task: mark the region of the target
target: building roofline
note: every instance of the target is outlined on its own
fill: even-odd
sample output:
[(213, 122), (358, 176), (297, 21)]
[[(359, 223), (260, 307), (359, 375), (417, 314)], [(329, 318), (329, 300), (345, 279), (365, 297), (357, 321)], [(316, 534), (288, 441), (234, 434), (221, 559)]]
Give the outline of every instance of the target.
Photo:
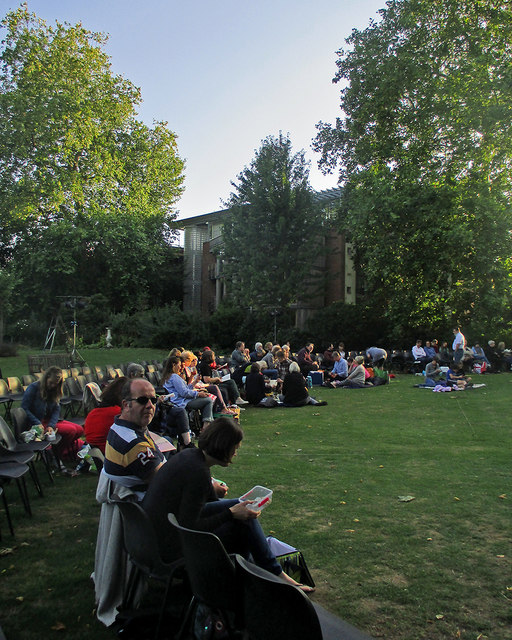
[[(186, 227), (195, 226), (199, 224), (214, 223), (223, 218), (230, 209), (223, 209), (220, 210), (183, 219), (175, 221), (176, 228), (181, 229), (185, 229)], [(341, 196), (342, 190), (341, 186), (320, 191), (314, 192), (314, 198), (315, 202), (324, 204), (339, 199)]]

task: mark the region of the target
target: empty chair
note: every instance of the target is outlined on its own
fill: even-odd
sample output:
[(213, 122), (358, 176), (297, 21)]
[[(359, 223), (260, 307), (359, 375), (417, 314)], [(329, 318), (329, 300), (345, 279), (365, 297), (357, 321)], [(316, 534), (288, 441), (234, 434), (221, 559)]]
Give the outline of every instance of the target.
[[(15, 480), (18, 487), (19, 493), (26, 512), (30, 517), (32, 514), (28, 494), (24, 477), (27, 472), (29, 472), (29, 468), (26, 464), (17, 462), (14, 458), (9, 459), (0, 454), (0, 483), (4, 489), (5, 493), (5, 485), (11, 480)], [(5, 494), (4, 492), (4, 506), (6, 501)]]
[(11, 419), (11, 408), (14, 401), (12, 397), (9, 394), (9, 389), (7, 384), (4, 379), (0, 379), (0, 403), (4, 408), (4, 414), (6, 419), (9, 420)]
[(9, 395), (13, 400), (15, 402), (21, 400), (23, 396), (24, 390), (23, 386), (19, 378), (15, 377), (7, 377), (7, 383), (9, 391)]
[(101, 366), (96, 366), (95, 365), (94, 370), (98, 384), (102, 384), (105, 380), (105, 373)]
[(81, 373), (80, 369), (76, 367), (71, 367), (70, 370), (71, 375), (73, 378), (77, 378)]
[(106, 365), (105, 370), (105, 378), (109, 381), (113, 380), (118, 376), (113, 366), (111, 365)]
[[(236, 560), (241, 578), (243, 594), (244, 622), (250, 640), (322, 640), (323, 636), (319, 620), (312, 604), (307, 596), (298, 588), (285, 582), (274, 575), (238, 556)], [(256, 614), (261, 611), (261, 615)]]
[(61, 406), (65, 408), (64, 418), (71, 416), (73, 417), (77, 415), (82, 405), (83, 393), (79, 386), (75, 378), (69, 377), (63, 381), (63, 392), (64, 394), (60, 401)]
[(369, 636), (341, 619), (331, 614), (320, 606), (313, 603), (300, 589), (281, 580), (272, 574), (237, 555), (236, 564), (243, 597), (244, 623), (247, 640), (372, 640)]
[(90, 367), (86, 365), (81, 367), (81, 374), (85, 376), (92, 375), (92, 372)]
[(24, 389), (31, 383), (36, 381), (36, 377), (34, 375), (28, 374), (26, 374), (22, 376), (22, 381)]
[(86, 377), (84, 375), (80, 374), (79, 375), (75, 377), (75, 382), (78, 387), (83, 394), (83, 392), (85, 387), (87, 383)]

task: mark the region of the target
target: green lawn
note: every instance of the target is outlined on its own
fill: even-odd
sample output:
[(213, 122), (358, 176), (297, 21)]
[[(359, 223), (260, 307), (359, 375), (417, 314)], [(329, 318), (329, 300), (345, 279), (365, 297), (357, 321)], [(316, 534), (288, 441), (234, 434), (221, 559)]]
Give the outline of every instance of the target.
[[(318, 587), (314, 599), (372, 636), (391, 640), (512, 639), (511, 459), (512, 425), (509, 407), (512, 388), (512, 374), (483, 376), (486, 388), (443, 394), (412, 388), (418, 378), (400, 375), (391, 385), (368, 390), (314, 389), (317, 396), (328, 401), (328, 407), (292, 409), (248, 409), (242, 413), (245, 441), (232, 468), (213, 471), (228, 483), (233, 497), (260, 483), (275, 490), (273, 501), (260, 518), (266, 531), (302, 549)], [(95, 621), (93, 592), (89, 577), (92, 570), (99, 507), (94, 501), (95, 477), (57, 478), (55, 487), (47, 486), (45, 499), (32, 498), (34, 517), (30, 521), (23, 513), (14, 487), (7, 487), (17, 534), (14, 542), (7, 533), (4, 513), (0, 514), (3, 544), (12, 551), (0, 558), (0, 582), (1, 622), (8, 639), (74, 638), (100, 640), (114, 636)], [(414, 501), (400, 502), (399, 496), (414, 496)]]

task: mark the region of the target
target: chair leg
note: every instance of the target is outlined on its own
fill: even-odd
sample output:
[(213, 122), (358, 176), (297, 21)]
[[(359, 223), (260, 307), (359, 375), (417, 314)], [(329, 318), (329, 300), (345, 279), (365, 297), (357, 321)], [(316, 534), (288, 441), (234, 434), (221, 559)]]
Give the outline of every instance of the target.
[(25, 510), (30, 517), (32, 517), (32, 513), (28, 496), (28, 494), (24, 477), (22, 476), (21, 478), (17, 478), (16, 481), (18, 488)]
[(37, 491), (40, 497), (43, 497), (43, 492), (42, 488), (35, 466), (34, 462), (33, 460), (29, 462), (29, 471)]
[(38, 459), (40, 459), (43, 463), (51, 483), (54, 483), (54, 480), (53, 475), (51, 470), (51, 466), (49, 458), (50, 453), (47, 449), (42, 451), (38, 452)]
[(5, 492), (4, 490), (2, 493), (3, 502), (9, 528), (12, 536), (15, 536), (12, 522)]

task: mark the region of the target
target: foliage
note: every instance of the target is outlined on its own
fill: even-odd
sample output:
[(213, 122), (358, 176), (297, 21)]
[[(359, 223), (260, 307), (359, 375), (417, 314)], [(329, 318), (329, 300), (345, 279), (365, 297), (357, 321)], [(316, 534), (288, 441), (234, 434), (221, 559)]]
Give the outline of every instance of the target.
[(362, 31), (354, 30), (347, 40), (348, 49), (338, 51), (336, 82), (342, 83), (341, 108), (343, 113), (334, 126), (321, 123), (314, 147), (323, 154), (320, 163), (327, 172), (340, 165), (340, 180), (346, 182), (340, 224), (349, 231), (356, 246), (356, 261), (364, 275), (367, 296), (393, 322), (397, 336), (409, 327), (430, 327), (453, 322), (481, 322), (485, 319), (504, 324), (511, 300), (511, 183), (510, 164), (512, 157), (512, 53), (509, 44), (512, 34), (512, 10), (509, 4), (494, 0), (391, 0), (381, 12), (381, 19)]
[(311, 279), (312, 266), (321, 249), (318, 237), (322, 224), (320, 210), (314, 203), (312, 191), (309, 185), (309, 167), (303, 151), (293, 154), (290, 138), (281, 135), (277, 138), (270, 136), (265, 139), (251, 162), (238, 176), (238, 183), (232, 182), (234, 189), (225, 205), (230, 209), (223, 230), (223, 243), (221, 254), (224, 260), (224, 276), (230, 284), (227, 294), (232, 300), (243, 306), (260, 311), (264, 309), (283, 309), (303, 295), (310, 294), (315, 284)]
[(111, 319), (111, 327), (113, 339), (113, 346), (162, 348), (168, 351), (175, 346), (186, 346), (190, 348), (197, 348), (201, 346), (206, 332), (202, 319), (182, 312), (175, 302), (166, 306), (144, 310), (134, 313), (123, 313), (115, 314)]
[(364, 303), (351, 304), (336, 302), (321, 310), (317, 311), (308, 323), (308, 328), (318, 345), (327, 345), (332, 342), (336, 347), (339, 342), (343, 342), (348, 350), (360, 351), (371, 346), (387, 347), (390, 343), (390, 329), (385, 320), (372, 306)]
[[(155, 122), (152, 128), (135, 119), (135, 109), (141, 98), (139, 90), (129, 81), (112, 73), (108, 57), (102, 49), (106, 36), (88, 31), (79, 24), (47, 26), (24, 6), (8, 14), (2, 24), (7, 33), (0, 54), (0, 214), (2, 221), (0, 236), (0, 264), (13, 263), (21, 282), (17, 313), (26, 317), (30, 308), (48, 316), (58, 295), (93, 295), (99, 292), (106, 296), (111, 312), (138, 309), (173, 300), (172, 289), (166, 286), (162, 274), (176, 266), (176, 251), (172, 246), (174, 213), (172, 209), (182, 190), (184, 164), (177, 154), (176, 137), (163, 122)], [(156, 297), (152, 286), (156, 282)]]
[(4, 326), (6, 314), (11, 310), (13, 293), (18, 284), (18, 280), (11, 269), (4, 267), (5, 268), (0, 267), (0, 343), (3, 343), (4, 339)]

